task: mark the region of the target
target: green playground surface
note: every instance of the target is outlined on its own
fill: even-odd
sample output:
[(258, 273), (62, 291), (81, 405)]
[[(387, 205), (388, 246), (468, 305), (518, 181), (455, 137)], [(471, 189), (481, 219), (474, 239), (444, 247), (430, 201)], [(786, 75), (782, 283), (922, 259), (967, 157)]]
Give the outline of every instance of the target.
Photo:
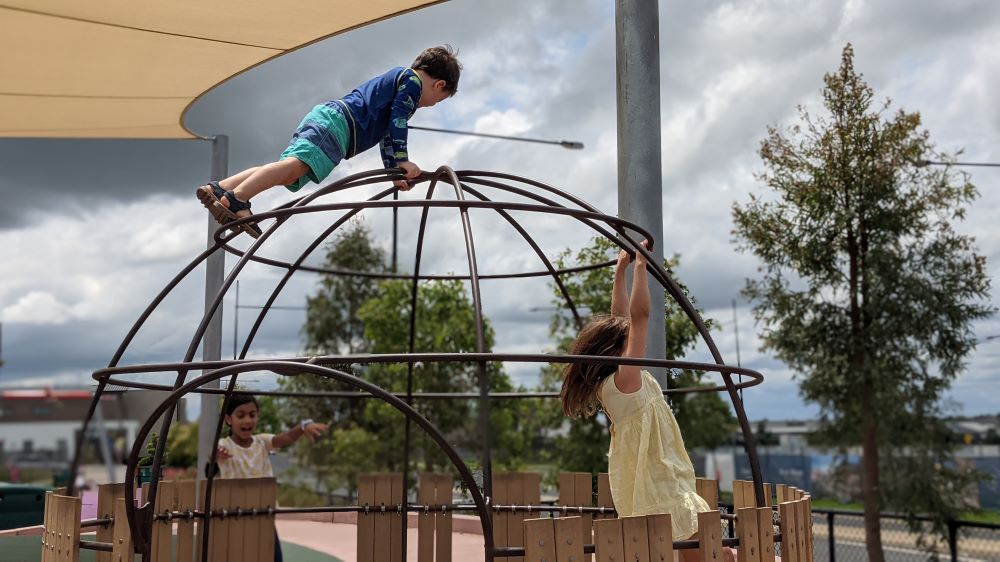
[[(41, 547), (40, 543), (41, 537), (37, 536), (14, 536), (12, 537), (0, 537), (0, 562), (36, 562), (41, 560)], [(286, 562), (343, 562), (337, 558), (296, 544), (282, 541), (282, 547), (283, 557)], [(91, 550), (81, 550), (80, 562), (96, 562), (96, 552)], [(135, 560), (141, 560), (137, 555)]]

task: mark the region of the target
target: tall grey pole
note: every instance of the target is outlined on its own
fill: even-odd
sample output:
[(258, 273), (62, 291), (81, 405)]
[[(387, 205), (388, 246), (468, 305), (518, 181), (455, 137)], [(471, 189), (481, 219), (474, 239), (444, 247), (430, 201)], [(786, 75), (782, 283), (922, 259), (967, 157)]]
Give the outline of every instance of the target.
[[(658, 2), (648, 0), (616, 0), (616, 46), (618, 157), (618, 206), (620, 218), (634, 222), (650, 231), (657, 239), (653, 254), (662, 264), (663, 254), (662, 181), (661, 168), (659, 65)], [(651, 305), (647, 347), (647, 357), (665, 359), (664, 290), (656, 283), (650, 283)], [(662, 387), (668, 388), (665, 368), (649, 369)]]
[[(201, 394), (198, 435), (198, 456), (197, 473), (199, 479), (203, 479), (205, 474), (204, 469), (210, 458), (216, 424), (219, 412), (218, 402), (213, 395)], [(205, 310), (207, 311), (223, 283), (225, 272), (225, 252), (217, 251), (206, 260)], [(223, 307), (219, 306), (216, 310), (206, 330), (203, 341), (203, 361), (221, 360)], [(221, 180), (227, 176), (228, 162), (228, 135), (218, 135), (211, 138), (212, 150), (210, 179)], [(209, 247), (214, 244), (213, 233), (219, 226), (210, 214), (206, 213), (208, 222), (207, 233), (207, 243)], [(219, 380), (205, 386), (219, 389)]]

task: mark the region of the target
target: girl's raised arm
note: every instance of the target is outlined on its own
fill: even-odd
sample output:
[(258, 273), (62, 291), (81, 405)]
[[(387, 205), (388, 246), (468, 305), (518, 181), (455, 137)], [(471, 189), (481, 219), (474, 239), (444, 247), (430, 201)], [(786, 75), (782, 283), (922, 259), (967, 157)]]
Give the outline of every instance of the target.
[[(646, 260), (642, 254), (637, 251), (635, 259), (631, 296), (629, 300), (629, 332), (623, 357), (636, 358), (645, 358), (650, 304)], [(642, 386), (641, 367), (636, 365), (624, 365), (619, 367), (615, 375), (615, 384), (618, 390), (625, 393), (638, 391)]]
[(611, 316), (624, 317), (628, 315), (628, 300), (626, 284), (626, 269), (631, 259), (629, 255), (625, 250), (621, 250), (619, 254), (614, 276), (614, 280), (611, 301)]

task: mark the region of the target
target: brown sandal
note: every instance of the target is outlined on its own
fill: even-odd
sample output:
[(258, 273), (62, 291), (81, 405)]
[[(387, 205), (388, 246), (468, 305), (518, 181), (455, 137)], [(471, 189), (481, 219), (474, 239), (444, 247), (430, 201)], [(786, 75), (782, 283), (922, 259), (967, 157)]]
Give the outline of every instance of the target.
[[(241, 210), (250, 210), (250, 203), (239, 201), (232, 192), (224, 190), (217, 181), (212, 181), (207, 184), (198, 188), (196, 192), (197, 197), (208, 210), (219, 224), (224, 225), (242, 218), (235, 213)], [(263, 233), (255, 222), (250, 222), (239, 225), (241, 231), (245, 232), (254, 238), (258, 238)], [(220, 202), (223, 197), (227, 199), (230, 204), (228, 208)]]

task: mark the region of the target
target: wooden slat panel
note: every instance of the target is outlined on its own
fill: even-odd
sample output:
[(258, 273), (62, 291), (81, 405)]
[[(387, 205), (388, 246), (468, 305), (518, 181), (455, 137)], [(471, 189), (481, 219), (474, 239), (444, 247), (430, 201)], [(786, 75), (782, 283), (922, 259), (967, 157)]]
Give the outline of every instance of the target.
[(391, 522), (388, 514), (382, 511), (383, 505), (387, 509), (392, 503), (392, 478), (390, 474), (380, 473), (375, 476), (375, 497), (374, 506), (378, 511), (374, 516), (374, 562), (390, 562), (391, 553), (389, 537), (391, 530)]
[[(773, 494), (772, 485), (769, 483), (764, 483), (763, 486), (764, 486), (765, 506), (770, 508), (773, 504)], [(760, 507), (765, 507), (763, 506), (757, 506)]]
[[(247, 534), (247, 525), (251, 520), (246, 517), (240, 517), (230, 516), (226, 518), (227, 524), (227, 540), (228, 548), (227, 557), (232, 560), (244, 560), (244, 546), (247, 538), (254, 535)], [(227, 512), (232, 513), (247, 506), (246, 500), (247, 486), (259, 487), (259, 483), (254, 479), (239, 479), (231, 481), (230, 494), (225, 508)], [(254, 552), (257, 548), (246, 549)]]
[(648, 530), (646, 517), (642, 516), (635, 517), (626, 517), (621, 519), (622, 523), (623, 545), (625, 560), (640, 562), (649, 562)]
[[(177, 562), (192, 562), (193, 558), (194, 536), (194, 519), (179, 519), (177, 526)], [(195, 480), (182, 480), (178, 482), (177, 497), (177, 509), (182, 512), (192, 511), (197, 507), (195, 502), (197, 484)]]
[[(151, 562), (170, 562), (171, 558), (172, 536), (172, 520), (160, 520), (153, 523), (152, 527), (151, 550)], [(171, 481), (160, 481), (157, 490), (157, 494), (154, 504), (154, 514), (163, 514), (175, 510), (176, 506), (176, 495), (175, 484)]]
[(588, 541), (585, 537), (585, 533), (590, 531), (586, 519), (581, 517), (565, 517), (554, 520), (556, 557), (556, 562), (578, 562), (584, 559), (584, 546)]
[[(239, 534), (244, 537), (241, 562), (267, 562), (273, 560), (273, 553), (264, 554), (259, 547), (260, 541), (260, 532), (268, 530), (267, 518), (259, 515), (243, 515), (238, 519)], [(262, 489), (266, 481), (260, 478), (242, 480), (241, 492), (243, 496), (242, 502), (236, 505), (245, 512), (260, 509)]]
[(80, 498), (53, 494), (46, 507), (52, 510), (54, 533), (54, 549), (50, 548), (51, 560), (63, 562), (79, 562), (80, 520), (82, 505)]
[(805, 504), (805, 531), (806, 553), (807, 560), (811, 562), (814, 560), (813, 555), (814, 540), (813, 535), (813, 525), (811, 496), (807, 495), (804, 500)]
[[(124, 484), (121, 483), (117, 484), (106, 484), (98, 486), (97, 497), (97, 518), (113, 518), (115, 511), (115, 499), (124, 497)], [(113, 524), (98, 526), (95, 541), (109, 543), (113, 540), (114, 534)], [(96, 562), (112, 562), (112, 554), (107, 552), (98, 551), (96, 554)]]
[[(417, 558), (418, 562), (434, 562), (435, 516), (433, 512), (420, 512), (418, 516)], [(418, 477), (418, 503), (428, 506), (436, 504), (436, 483), (433, 473), (420, 473)]]
[[(208, 526), (209, 537), (210, 541), (209, 548), (209, 562), (225, 559), (228, 542), (228, 518), (213, 517)], [(219, 512), (228, 506), (231, 480), (218, 479), (213, 481), (211, 508), (213, 512)]]
[(780, 528), (781, 530), (782, 562), (803, 562), (799, 555), (798, 548), (798, 540), (795, 519), (795, 509), (792, 502), (779, 503)]
[(788, 492), (788, 486), (784, 484), (776, 484), (776, 494), (778, 503), (784, 503), (789, 501)]
[(741, 508), (736, 511), (736, 533), (739, 540), (740, 544), (737, 550), (737, 556), (738, 562), (760, 562), (757, 514), (757, 508)]
[[(436, 538), (435, 543), (435, 562), (451, 562), (452, 558), (452, 511), (442, 511), (435, 515)], [(435, 479), (436, 503), (440, 505), (452, 505), (454, 478), (452, 474), (439, 474)]]
[(620, 562), (624, 560), (622, 524), (620, 519), (609, 518), (594, 521), (595, 547), (595, 558), (596, 562)]
[(57, 514), (53, 505), (54, 492), (46, 492), (44, 500), (43, 531), (43, 537), (42, 542), (43, 546), (42, 555), (42, 562), (51, 562), (55, 557), (55, 531), (57, 518)]
[(559, 472), (557, 476), (559, 492), (559, 505), (566, 506), (573, 506), (576, 497), (575, 486), (575, 475), (579, 473), (569, 472)]
[[(608, 473), (598, 473), (598, 490), (597, 505), (600, 507), (614, 508), (613, 498), (611, 493), (609, 477)], [(614, 517), (614, 515), (607, 514), (603, 517), (608, 518)]]
[(803, 562), (813, 562), (809, 557), (809, 549), (807, 543), (807, 520), (810, 516), (806, 509), (806, 501), (803, 499), (794, 502), (795, 510), (795, 522), (797, 530), (797, 535), (799, 555)]
[(537, 519), (526, 519), (522, 520), (525, 552), (523, 559), (529, 562), (551, 562), (556, 559), (555, 534), (552, 518), (545, 517)]
[(745, 507), (745, 501), (743, 497), (744, 491), (742, 484), (743, 480), (734, 480), (732, 486), (732, 493), (734, 510), (740, 508)]
[(647, 524), (648, 544), (650, 559), (653, 562), (673, 562), (673, 549), (672, 520), (671, 515), (667, 514), (646, 516)]
[[(195, 562), (202, 562), (203, 548), (203, 543), (204, 519), (200, 518), (195, 521), (194, 546), (194, 554)], [(196, 508), (200, 511), (204, 511), (205, 502), (207, 487), (207, 480), (198, 480), (196, 486)]]
[[(358, 518), (357, 562), (374, 562), (374, 542), (375, 532), (374, 528), (375, 518), (374, 514), (359, 512)], [(361, 474), (358, 478), (358, 506), (368, 505), (373, 509), (375, 505), (376, 474)]]
[(697, 536), (700, 546), (699, 551), (699, 562), (715, 562), (722, 560), (721, 529), (721, 515), (719, 511), (714, 510), (712, 511), (698, 513), (698, 529)]
[(110, 559), (114, 562), (132, 562), (133, 558), (134, 549), (126, 515), (126, 500), (122, 497), (113, 499), (115, 523), (112, 529), (112, 552), (108, 554)]
[(390, 504), (391, 511), (388, 515), (390, 526), (390, 557), (389, 562), (404, 562), (403, 547), (403, 538), (402, 533), (405, 532), (403, 524), (405, 514), (398, 512), (398, 506), (402, 505), (405, 501), (406, 493), (404, 489), (404, 481), (402, 473), (394, 473), (389, 475), (388, 479), (391, 486), (390, 499)]
[(772, 510), (770, 507), (756, 508), (757, 518), (757, 530), (761, 562), (775, 562), (774, 537), (774, 528), (772, 522)]
[[(508, 473), (498, 473), (494, 472), (492, 476), (493, 505), (510, 505), (508, 491), (510, 479)], [(493, 520), (494, 540), (496, 546), (510, 546), (507, 530), (508, 526), (508, 522), (510, 514), (506, 512), (494, 512), (492, 514)]]
[[(276, 547), (275, 543), (276, 539), (276, 535), (275, 524), (276, 516), (273, 512), (269, 515), (265, 515), (261, 517), (259, 536), (260, 559), (265, 561), (273, 560)], [(272, 477), (259, 479), (260, 501), (260, 506), (266, 513), (268, 509), (277, 507), (277, 485), (276, 480)]]
[[(592, 474), (588, 472), (581, 472), (579, 473), (574, 473), (573, 479), (574, 497), (574, 504), (579, 506), (590, 507), (594, 505), (593, 480)], [(582, 520), (581, 525), (581, 532), (584, 542), (589, 544), (593, 542), (593, 515), (589, 513), (580, 514)], [(589, 554), (585, 554), (582, 559), (585, 562), (590, 562), (593, 557)], [(576, 558), (576, 560), (581, 560), (581, 558)]]
[[(509, 475), (508, 488), (508, 496), (511, 504), (516, 505), (526, 505), (526, 491), (525, 489), (526, 481), (524, 473), (512, 473)], [(515, 513), (510, 514), (508, 521), (507, 537), (510, 546), (524, 546), (523, 521), (525, 517), (524, 513)], [(519, 556), (508, 557), (509, 562), (524, 562), (524, 558)]]
[(719, 490), (718, 483), (715, 479), (696, 478), (696, 488), (697, 492), (708, 504), (711, 510), (718, 509), (719, 499)]
[(53, 520), (52, 517), (54, 512), (50, 509), (52, 492), (46, 492), (44, 496), (43, 521), (43, 529), (41, 537), (41, 562), (49, 562), (50, 558), (49, 551), (50, 529)]

